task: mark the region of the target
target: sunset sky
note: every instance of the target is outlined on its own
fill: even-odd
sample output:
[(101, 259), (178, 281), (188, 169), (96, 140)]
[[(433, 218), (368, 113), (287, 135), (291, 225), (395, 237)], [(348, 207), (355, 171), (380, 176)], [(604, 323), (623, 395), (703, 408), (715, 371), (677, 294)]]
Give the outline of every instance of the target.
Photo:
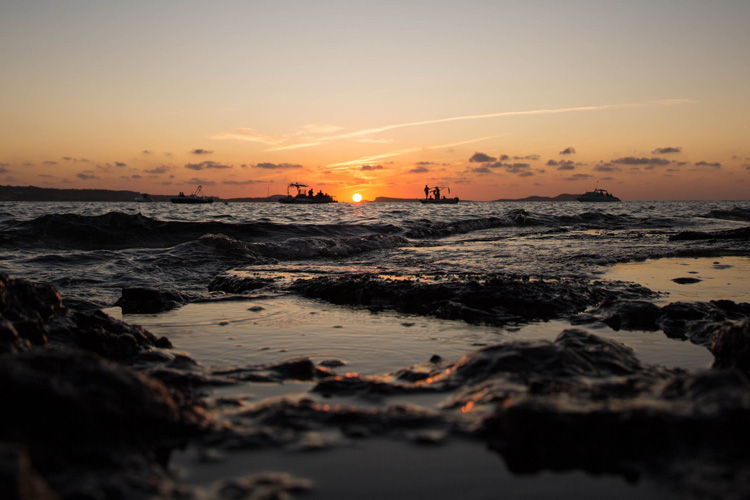
[(0, 14), (0, 184), (66, 188), (124, 189), (157, 194), (191, 192), (201, 183), (205, 194), (231, 198), (285, 193), (288, 182), (306, 182), (347, 202), (355, 192), (370, 200), (378, 196), (420, 197), (425, 184), (445, 186), (462, 199), (483, 200), (584, 192), (597, 184), (625, 200), (750, 199), (750, 0), (507, 1), (328, 1), (2, 0)]

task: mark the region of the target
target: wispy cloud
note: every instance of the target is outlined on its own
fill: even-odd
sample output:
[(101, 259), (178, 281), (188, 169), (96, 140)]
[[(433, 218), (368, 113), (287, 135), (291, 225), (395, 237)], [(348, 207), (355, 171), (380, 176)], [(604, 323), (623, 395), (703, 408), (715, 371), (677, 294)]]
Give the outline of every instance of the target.
[(415, 147), (398, 150), (348, 161), (328, 165), (328, 168), (334, 169), (343, 167), (345, 168), (352, 165), (369, 163), (386, 158), (397, 156), (420, 151), (448, 148), (482, 141), (497, 137), (499, 136), (487, 136), (458, 142), (436, 145)]

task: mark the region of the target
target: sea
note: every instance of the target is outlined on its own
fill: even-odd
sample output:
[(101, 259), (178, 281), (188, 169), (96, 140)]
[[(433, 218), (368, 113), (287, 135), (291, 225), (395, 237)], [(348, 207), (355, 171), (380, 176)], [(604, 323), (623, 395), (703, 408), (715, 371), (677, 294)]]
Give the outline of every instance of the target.
[[(673, 238), (680, 233), (720, 234), (746, 228), (750, 222), (750, 201), (657, 201), (610, 203), (552, 202), (462, 202), (455, 205), (424, 205), (415, 202), (306, 205), (219, 202), (201, 205), (123, 202), (0, 202), (0, 272), (30, 281), (52, 283), (71, 307), (96, 307), (126, 322), (142, 325), (157, 336), (167, 336), (176, 348), (208, 367), (271, 362), (302, 355), (318, 362), (335, 358), (346, 365), (345, 371), (374, 376), (426, 361), (433, 356), (455, 360), (483, 346), (521, 340), (551, 339), (572, 324), (564, 318), (493, 325), (402, 312), (333, 304), (294, 293), (293, 283), (317, 278), (368, 275), (389, 280), (469, 282), (489, 273), (527, 277), (531, 280), (573, 278), (638, 284), (657, 292), (659, 306), (674, 301), (696, 302), (722, 299), (750, 303), (750, 241), (746, 238)], [(315, 486), (306, 498), (498, 498), (553, 498), (585, 496), (593, 498), (671, 497), (657, 485), (579, 471), (515, 474), (505, 467), (502, 458), (479, 443), (452, 439), (440, 446), (426, 447), (392, 439), (378, 439), (315, 455), (285, 450), (242, 452), (208, 464), (189, 449), (176, 455), (171, 466), (184, 482), (199, 485), (257, 470), (280, 470), (311, 479)], [(652, 332), (616, 331), (598, 324), (595, 333), (629, 345), (645, 363), (695, 370), (709, 367), (713, 358), (705, 347)], [(124, 288), (153, 287), (177, 291), (186, 297), (185, 305), (154, 314), (123, 314), (117, 303)], [(309, 392), (312, 383), (287, 382), (282, 384), (252, 384), (216, 389), (212, 397), (246, 396), (255, 401)], [(210, 287), (219, 277), (242, 277), (266, 281), (273, 286), (236, 295)], [(437, 409), (441, 398), (426, 396), (397, 396), (389, 400)]]

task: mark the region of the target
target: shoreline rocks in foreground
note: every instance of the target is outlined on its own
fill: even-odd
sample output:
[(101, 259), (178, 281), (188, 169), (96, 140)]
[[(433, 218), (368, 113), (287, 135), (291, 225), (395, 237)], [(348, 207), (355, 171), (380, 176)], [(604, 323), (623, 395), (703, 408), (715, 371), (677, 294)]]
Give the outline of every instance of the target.
[[(597, 305), (589, 315), (603, 321), (618, 315), (618, 327), (640, 327), (681, 321), (686, 332), (699, 331), (716, 358), (712, 369), (692, 371), (643, 364), (628, 346), (573, 328), (565, 330), (553, 341), (512, 341), (479, 349), (454, 362), (435, 356), (427, 362), (382, 375), (337, 374), (338, 364), (320, 368), (305, 357), (270, 364), (204, 369), (186, 355), (169, 350), (169, 341), (95, 311), (77, 311), (66, 308), (52, 285), (34, 284), (0, 275), (0, 393), (9, 410), (0, 414), (0, 487), (21, 499), (29, 487), (38, 492), (36, 498), (200, 498), (204, 493), (180, 483), (168, 471), (170, 451), (184, 445), (225, 452), (279, 448), (293, 451), (334, 448), (350, 440), (390, 436), (420, 444), (438, 445), (448, 439), (469, 438), (485, 444), (500, 454), (511, 471), (574, 470), (618, 474), (630, 479), (649, 477), (693, 498), (746, 498), (750, 493), (750, 455), (744, 438), (750, 415), (750, 322), (745, 304), (717, 302), (657, 308), (647, 305), (648, 290), (625, 287), (620, 292), (576, 281), (505, 279), (437, 284), (385, 281), (366, 278), (343, 280), (324, 278), (293, 285), (297, 291), (371, 307), (403, 307), (412, 312), (463, 319), (573, 317)], [(283, 495), (311, 488), (308, 481), (278, 475), (229, 479), (210, 494), (219, 499), (256, 494)], [(292, 380), (309, 382), (310, 392), (255, 401), (232, 397), (202, 400), (198, 397), (214, 384), (279, 383)], [(443, 399), (436, 409), (389, 400), (390, 396), (429, 393)]]

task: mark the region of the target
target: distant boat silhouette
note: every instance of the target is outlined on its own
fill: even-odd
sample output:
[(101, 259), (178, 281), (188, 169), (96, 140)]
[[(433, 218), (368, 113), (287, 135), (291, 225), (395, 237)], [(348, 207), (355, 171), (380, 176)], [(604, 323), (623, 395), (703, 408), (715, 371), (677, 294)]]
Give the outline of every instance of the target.
[(620, 202), (621, 200), (610, 193), (604, 189), (595, 188), (595, 190), (584, 193), (586, 194), (581, 195), (576, 198), (578, 201), (585, 202)]
[(435, 187), (431, 189), (427, 186), (425, 186), (425, 198), (420, 198), (419, 202), (423, 204), (456, 204), (460, 201), (458, 197), (448, 198), (443, 194), (441, 198), (441, 189), (447, 190), (450, 194), (450, 187)]
[(200, 204), (213, 203), (213, 198), (202, 195), (202, 186), (199, 185), (195, 192), (192, 194), (187, 196), (180, 192), (178, 196), (171, 198), (171, 203), (186, 204)]
[[(314, 204), (337, 203), (337, 201), (330, 195), (321, 191), (316, 194), (313, 194), (314, 190), (311, 188), (308, 193), (305, 189), (311, 186), (299, 183), (290, 183), (287, 187), (287, 195), (278, 199), (278, 203), (293, 204)], [(296, 195), (291, 195), (290, 190), (291, 187), (296, 188)]]
[(148, 194), (147, 193), (143, 193), (136, 197), (134, 201), (137, 202), (148, 202), (146, 203), (154, 202), (153, 198)]

